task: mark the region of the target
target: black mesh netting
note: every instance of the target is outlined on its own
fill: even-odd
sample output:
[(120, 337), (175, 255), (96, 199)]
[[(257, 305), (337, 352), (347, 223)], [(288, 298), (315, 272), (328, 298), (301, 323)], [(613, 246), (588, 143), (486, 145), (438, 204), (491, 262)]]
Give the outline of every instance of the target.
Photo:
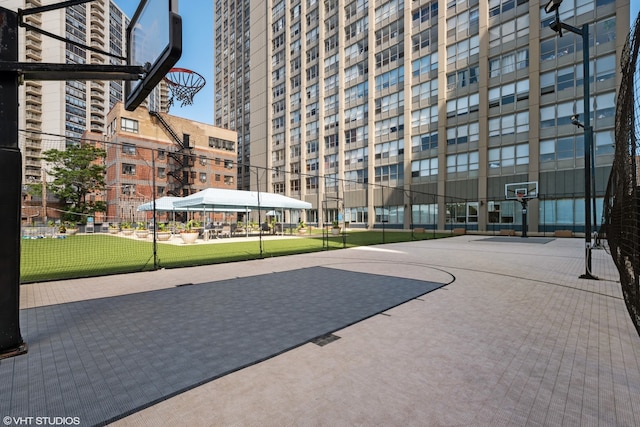
[(632, 320), (640, 335), (640, 286), (639, 282), (640, 266), (640, 182), (638, 178), (638, 163), (640, 159), (640, 149), (638, 145), (640, 109), (640, 71), (638, 67), (638, 54), (640, 47), (640, 15), (638, 15), (621, 56), (621, 74), (622, 78), (617, 100), (616, 117), (615, 156), (604, 200), (604, 215), (602, 232), (606, 235), (613, 259), (619, 271), (623, 295)]

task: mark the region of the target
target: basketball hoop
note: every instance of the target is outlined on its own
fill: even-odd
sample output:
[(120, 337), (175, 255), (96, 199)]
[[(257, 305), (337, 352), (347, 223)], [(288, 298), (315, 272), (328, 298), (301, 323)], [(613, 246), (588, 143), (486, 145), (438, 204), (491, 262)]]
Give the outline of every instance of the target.
[(182, 68), (171, 68), (164, 78), (164, 80), (167, 84), (171, 93), (169, 100), (169, 106), (173, 105), (174, 99), (181, 102), (181, 106), (192, 105), (195, 94), (203, 88), (205, 84), (205, 80), (203, 76), (196, 72)]

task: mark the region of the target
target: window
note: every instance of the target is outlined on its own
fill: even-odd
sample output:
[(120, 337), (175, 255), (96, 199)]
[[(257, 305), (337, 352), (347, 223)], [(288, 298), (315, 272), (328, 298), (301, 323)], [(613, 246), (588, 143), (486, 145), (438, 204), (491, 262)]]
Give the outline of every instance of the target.
[(346, 26), (345, 29), (345, 37), (347, 41), (356, 36), (363, 33), (366, 33), (368, 29), (368, 16), (364, 16), (364, 17), (353, 23)]
[[(358, 169), (353, 170), (345, 171), (344, 175), (344, 179), (345, 189), (354, 190), (363, 188), (361, 184), (368, 184), (368, 168)], [(352, 223), (354, 217), (352, 215)]]
[(122, 166), (122, 174), (125, 175), (136, 175), (136, 166), (133, 164), (129, 164), (123, 163)]
[(166, 176), (166, 169), (163, 167), (158, 167), (157, 170), (157, 176), (160, 178), (165, 178)]
[(404, 107), (404, 91), (400, 91), (380, 98), (377, 98), (375, 102), (375, 114), (384, 113)]
[(368, 141), (368, 126), (363, 126), (345, 131), (345, 144), (358, 143), (367, 145)]
[(382, 74), (376, 77), (376, 91), (389, 88), (400, 84), (404, 82), (404, 67), (402, 66), (390, 71)]
[(329, 74), (333, 72), (338, 69), (339, 65), (339, 56), (337, 53), (329, 57), (324, 60), (324, 69), (325, 73)]
[(122, 117), (121, 120), (121, 130), (128, 132), (134, 133), (138, 133), (138, 125), (139, 127), (138, 121)]
[(468, 152), (455, 154), (451, 154), (446, 156), (447, 164), (447, 173), (457, 173), (473, 171), (477, 171), (478, 169), (479, 154), (478, 151)]
[[(437, 79), (433, 79), (412, 87), (412, 102), (419, 101), (424, 104), (431, 104), (431, 98), (437, 97), (438, 93), (438, 83)], [(437, 102), (436, 98), (433, 102)]]
[(375, 181), (377, 184), (384, 183), (394, 186), (403, 184), (404, 178), (404, 169), (403, 164), (399, 163), (400, 164), (392, 164), (380, 166), (375, 167), (374, 173)]
[[(584, 157), (584, 135), (577, 135), (575, 136), (565, 137), (557, 139), (545, 140), (540, 140), (540, 164), (545, 163)], [(571, 162), (567, 167), (573, 167), (575, 163)]]
[(359, 56), (368, 52), (368, 39), (362, 39), (353, 44), (348, 46), (345, 50), (345, 60), (348, 62), (359, 57)]
[(344, 158), (345, 166), (354, 165), (361, 163), (367, 163), (368, 159), (368, 147), (363, 147), (365, 148), (360, 148), (353, 150), (346, 151)]
[(447, 37), (456, 40), (460, 40), (461, 38), (465, 38), (471, 35), (478, 34), (479, 28), (479, 11), (477, 6), (466, 11), (464, 11), (447, 19), (446, 26), (447, 24)]
[(356, 0), (348, 3), (345, 7), (345, 15), (346, 19), (348, 19), (355, 15), (364, 10), (368, 7), (368, 0)]
[(361, 120), (366, 120), (368, 117), (368, 104), (364, 104), (359, 106), (347, 109), (344, 111), (345, 123)]
[(316, 83), (307, 87), (307, 98), (310, 99), (314, 98), (318, 96), (318, 84)]
[(378, 161), (388, 159), (392, 158), (392, 161), (397, 161), (397, 157), (404, 154), (404, 139), (396, 140), (378, 144), (375, 145), (375, 160)]
[[(514, 173), (514, 166), (521, 165), (527, 165), (529, 162), (529, 144), (519, 144), (517, 145), (513, 145), (494, 148), (488, 150), (488, 163), (489, 169), (494, 169), (503, 168), (503, 172), (509, 174)], [(505, 170), (506, 166), (510, 168), (509, 170)]]
[(529, 65), (529, 48), (525, 48), (514, 52), (512, 52), (489, 59), (489, 72), (490, 78), (496, 77), (523, 69), (527, 68)]
[(331, 134), (333, 135), (328, 135), (324, 137), (325, 145), (325, 149), (328, 149), (337, 147), (339, 143), (338, 136), (337, 134)]
[[(345, 90), (345, 102), (347, 105), (351, 103), (362, 101), (368, 97), (368, 82), (364, 82), (354, 86), (350, 87)], [(336, 96), (336, 104), (337, 102), (337, 94)], [(325, 105), (325, 108), (330, 108)]]
[(121, 186), (121, 193), (124, 195), (134, 196), (136, 193), (136, 185), (134, 184), (124, 184), (124, 182)]
[(391, 17), (398, 13), (403, 9), (404, 5), (404, 0), (390, 0), (375, 9), (375, 21), (377, 25), (382, 21)]
[(412, 120), (411, 124), (412, 128), (423, 126), (428, 126), (431, 128), (436, 128), (438, 121), (438, 109), (437, 105), (433, 105), (435, 106), (428, 107), (418, 110), (414, 110), (412, 113)]
[(398, 20), (376, 31), (375, 35), (376, 43), (376, 47), (391, 40), (401, 38), (404, 32), (404, 26), (403, 20)]
[(451, 100), (447, 101), (446, 107), (447, 109), (447, 117), (449, 118), (474, 112), (478, 111), (479, 105), (479, 94), (478, 93), (465, 96), (461, 97)]
[(318, 170), (318, 159), (316, 158), (314, 159), (307, 159), (306, 162), (306, 172), (310, 172)]
[(412, 19), (414, 24), (417, 22), (425, 22), (435, 18), (437, 19), (438, 13), (438, 0), (434, 0), (420, 7), (420, 8), (413, 11), (412, 14)]
[[(325, 111), (333, 110), (338, 108), (339, 104), (338, 101), (339, 99), (337, 94), (324, 98), (324, 105)], [(307, 117), (311, 117), (317, 113), (311, 113), (313, 114), (309, 115), (309, 106), (307, 106)], [(315, 108), (317, 111), (317, 103), (315, 103)], [(314, 104), (309, 104), (312, 105)]]
[(498, 138), (502, 135), (508, 135), (516, 133), (529, 132), (529, 111), (519, 112), (519, 113), (503, 115), (499, 117), (490, 118), (488, 122), (489, 132), (490, 138)]
[(438, 143), (438, 132), (433, 132), (420, 135), (416, 135), (412, 137), (412, 153), (414, 153), (431, 150), (432, 149), (437, 149)]
[(157, 154), (157, 158), (160, 160), (164, 160), (166, 158), (166, 154), (165, 150), (159, 149)]
[(325, 117), (324, 122), (324, 127), (325, 131), (331, 132), (332, 131), (336, 128), (338, 127), (338, 114), (332, 114), (334, 115), (327, 116)]
[(329, 169), (332, 169), (338, 167), (338, 155), (336, 154), (330, 154), (332, 155), (328, 155), (324, 156), (324, 163), (325, 171)]
[(403, 44), (397, 44), (389, 48), (376, 53), (375, 60), (376, 58), (376, 68), (380, 68), (388, 65), (393, 62), (396, 62), (404, 57), (404, 49)]
[(515, 106), (516, 101), (524, 100), (529, 98), (529, 80), (525, 79), (517, 82), (505, 84), (499, 87), (490, 88), (488, 96), (489, 100), (489, 108), (500, 106), (504, 107), (510, 104), (514, 104)]
[(412, 161), (411, 165), (412, 173), (412, 182), (419, 182), (418, 178), (432, 176), (437, 178), (438, 172), (438, 160), (436, 156), (434, 158)]
[(479, 136), (479, 125), (476, 121), (475, 123), (471, 123), (462, 125), (452, 128), (447, 128), (447, 144), (450, 145), (478, 142)]
[[(515, 0), (489, 0), (489, 16), (492, 17), (505, 12), (512, 10), (515, 6)], [(519, 5), (525, 1), (519, 0), (517, 5)]]
[[(488, 221), (490, 223), (515, 224), (521, 224), (521, 209), (516, 209), (516, 201), (487, 201)], [(519, 202), (517, 207), (520, 207)]]
[(200, 182), (202, 183), (206, 183), (207, 181), (207, 173), (205, 172), (200, 172), (199, 177)]
[(457, 88), (461, 88), (469, 86), (469, 85), (478, 83), (479, 65), (475, 65), (468, 68), (463, 69), (447, 74), (447, 89), (450, 90)]
[(545, 106), (540, 108), (540, 127), (543, 128), (555, 127), (563, 125), (571, 124), (571, 117), (575, 114), (583, 114), (583, 104), (582, 100), (573, 100), (571, 101), (565, 102), (555, 105)]
[(122, 147), (122, 153), (128, 155), (136, 155), (136, 148), (134, 145), (128, 144), (123, 144)]
[(438, 69), (438, 60), (437, 53), (433, 53), (424, 56), (412, 62), (412, 74), (414, 77), (434, 71)]
[(396, 133), (403, 134), (404, 126), (404, 115), (399, 115), (401, 116), (394, 117), (384, 120), (376, 121), (376, 138), (380, 137), (383, 135), (394, 137), (397, 135), (390, 135)]
[(479, 36), (476, 35), (470, 38), (466, 39), (454, 44), (447, 46), (447, 64), (453, 64), (457, 62), (466, 60), (472, 56), (479, 54)]
[(316, 176), (312, 177), (308, 177), (305, 179), (306, 185), (306, 189), (308, 190), (317, 189), (318, 187), (318, 177)]
[(430, 28), (426, 29), (421, 32), (417, 34), (412, 36), (411, 40), (412, 46), (412, 51), (415, 52), (423, 49), (427, 49), (432, 51), (437, 49), (438, 39), (437, 26), (433, 26)]
[(368, 74), (368, 65), (366, 60), (345, 69), (345, 83), (349, 83), (350, 81), (366, 75)]
[(489, 28), (489, 47), (493, 48), (512, 41), (520, 37), (528, 36), (529, 30), (529, 15), (527, 14)]
[(306, 77), (307, 81), (313, 80), (314, 79), (318, 77), (319, 66), (316, 64), (307, 68), (306, 73)]
[(336, 88), (337, 88), (338, 82), (338, 74), (335, 74), (335, 75), (328, 77), (324, 79), (324, 90), (327, 92), (331, 91)]

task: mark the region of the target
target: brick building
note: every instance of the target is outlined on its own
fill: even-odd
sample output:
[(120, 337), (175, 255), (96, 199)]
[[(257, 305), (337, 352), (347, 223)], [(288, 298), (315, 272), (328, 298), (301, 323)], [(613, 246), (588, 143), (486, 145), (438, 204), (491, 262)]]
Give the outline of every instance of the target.
[(210, 187), (236, 189), (236, 132), (162, 113), (153, 112), (142, 106), (131, 112), (125, 110), (123, 103), (117, 103), (108, 115), (106, 134), (89, 133), (84, 137), (101, 142), (106, 150), (107, 186), (104, 196), (107, 202), (107, 215), (96, 215), (96, 222), (144, 221), (148, 219), (145, 213), (137, 211), (137, 207), (141, 204), (163, 196), (185, 196)]

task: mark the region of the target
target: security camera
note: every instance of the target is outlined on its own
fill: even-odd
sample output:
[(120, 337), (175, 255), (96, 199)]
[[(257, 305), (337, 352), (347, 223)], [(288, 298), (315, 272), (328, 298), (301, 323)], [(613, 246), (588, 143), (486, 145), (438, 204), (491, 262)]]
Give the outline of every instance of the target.
[(557, 18), (556, 20), (553, 20), (549, 25), (549, 27), (557, 33), (561, 37), (563, 36), (562, 31), (562, 27), (560, 22)]
[(544, 7), (546, 13), (551, 13), (556, 11), (559, 7), (563, 0), (550, 0), (546, 6)]
[(580, 128), (584, 128), (584, 126), (579, 120), (579, 114), (572, 115), (570, 119), (572, 124)]

